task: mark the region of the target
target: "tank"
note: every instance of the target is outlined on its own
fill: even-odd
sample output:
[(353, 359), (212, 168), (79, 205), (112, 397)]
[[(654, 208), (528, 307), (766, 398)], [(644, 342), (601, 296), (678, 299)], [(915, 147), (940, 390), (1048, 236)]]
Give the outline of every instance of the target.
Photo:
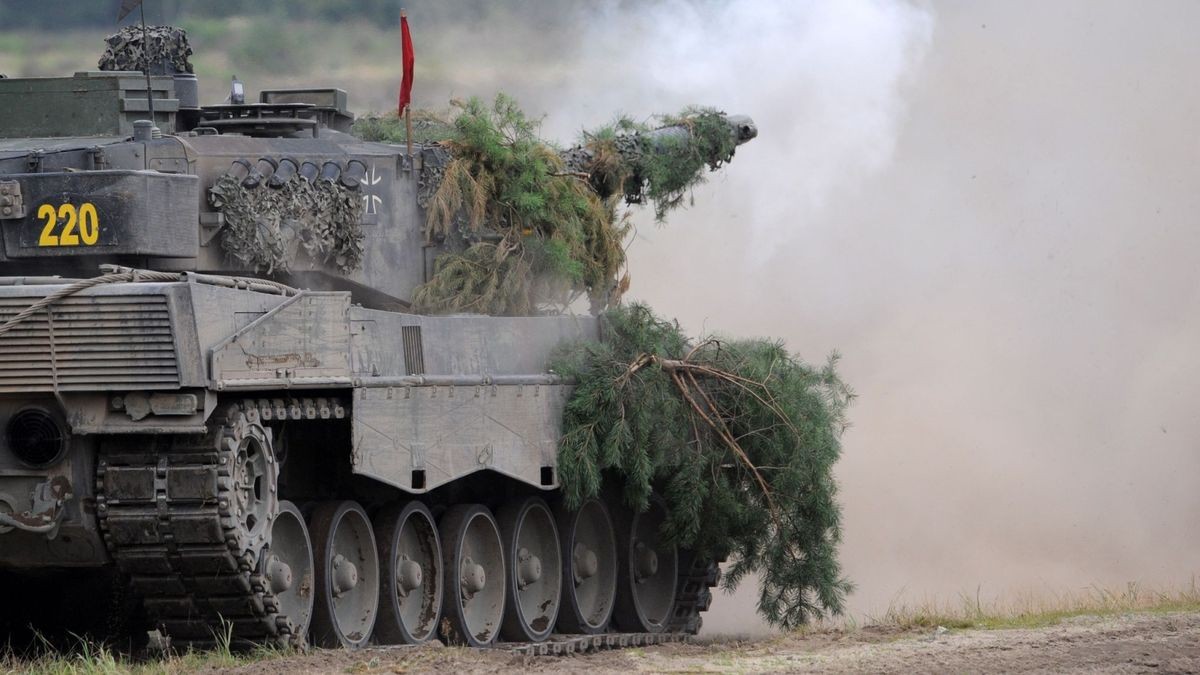
[[(0, 598), (0, 640), (30, 624), (115, 637), (156, 631), (177, 646), (221, 642), (346, 646), (419, 643), (436, 638), (472, 646), (514, 642), (561, 649), (648, 643), (697, 632), (719, 574), (717, 564), (666, 544), (659, 534), (663, 506), (632, 514), (619, 499), (595, 499), (570, 512), (560, 502), (556, 462), (563, 407), (572, 385), (547, 370), (550, 353), (563, 342), (600, 339), (597, 318), (586, 313), (530, 316), (436, 315), (415, 312), (411, 296), (455, 240), (428, 240), (424, 225), (428, 194), (447, 158), (443, 147), (365, 142), (351, 134), (346, 92), (336, 88), (262, 89), (256, 102), (199, 105), (195, 76), (166, 64), (151, 73), (111, 70), (79, 72), (67, 78), (0, 78)], [(728, 131), (739, 144), (757, 135), (749, 118), (730, 116)], [(687, 131), (668, 127), (655, 132), (656, 144)], [(575, 148), (571, 166), (587, 165), (587, 150)]]

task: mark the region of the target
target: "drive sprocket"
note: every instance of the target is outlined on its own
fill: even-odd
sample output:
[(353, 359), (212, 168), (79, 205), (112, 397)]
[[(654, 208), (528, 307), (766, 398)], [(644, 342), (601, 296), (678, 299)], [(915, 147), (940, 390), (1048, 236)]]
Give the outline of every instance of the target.
[(148, 620), (177, 642), (211, 643), (215, 641), (294, 643), (304, 638), (291, 619), (283, 614), (262, 569), (263, 552), (270, 546), (271, 524), (279, 514), (278, 472), (270, 430), (263, 427), (256, 410), (234, 405), (213, 420), (208, 434), (125, 439), (110, 441), (101, 450), (97, 468), (97, 512), (105, 541), (120, 570), (129, 576), (132, 590), (142, 598)]

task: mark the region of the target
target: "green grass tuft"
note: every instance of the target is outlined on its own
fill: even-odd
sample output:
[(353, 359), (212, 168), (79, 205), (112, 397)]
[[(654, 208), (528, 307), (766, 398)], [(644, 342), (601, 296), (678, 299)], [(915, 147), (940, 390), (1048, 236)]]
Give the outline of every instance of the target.
[(1056, 625), (1073, 618), (1088, 616), (1113, 616), (1134, 613), (1200, 612), (1200, 590), (1194, 578), (1188, 587), (1171, 590), (1152, 590), (1130, 582), (1124, 589), (1114, 590), (1094, 585), (1078, 591), (1061, 593), (1026, 593), (1003, 599), (983, 601), (978, 588), (975, 594), (961, 594), (956, 604), (931, 601), (916, 605), (900, 605), (893, 603), (882, 616), (866, 618), (866, 625), (886, 626), (901, 629), (930, 629), (939, 626), (951, 629), (999, 629), (1038, 628)]

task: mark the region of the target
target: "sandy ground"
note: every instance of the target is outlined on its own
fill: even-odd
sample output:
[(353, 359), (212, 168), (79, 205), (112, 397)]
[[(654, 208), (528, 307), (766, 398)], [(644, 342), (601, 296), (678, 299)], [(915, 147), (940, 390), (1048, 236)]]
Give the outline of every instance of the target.
[(604, 652), (568, 657), (527, 657), (496, 651), (437, 647), (370, 649), (358, 652), (324, 651), (258, 663), (233, 671), (261, 675), (292, 673), (527, 672), (907, 672), (1007, 672), (1200, 673), (1200, 612), (1075, 618), (1055, 626), (1037, 629), (900, 631), (893, 629), (826, 630), (745, 642), (730, 639)]

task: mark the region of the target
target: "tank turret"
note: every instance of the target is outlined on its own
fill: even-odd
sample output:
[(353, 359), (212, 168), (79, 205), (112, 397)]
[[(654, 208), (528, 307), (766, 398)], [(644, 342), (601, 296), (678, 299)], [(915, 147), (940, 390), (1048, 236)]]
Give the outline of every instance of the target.
[[(78, 72), (71, 78), (9, 78), (0, 87), (0, 169), (13, 203), (0, 209), (5, 241), (0, 260), (17, 274), (86, 274), (101, 262), (175, 270), (268, 275), (282, 282), (350, 290), (358, 303), (383, 307), (408, 307), (415, 288), (426, 281), (441, 250), (426, 240), (422, 195), (435, 190), (449, 156), (435, 144), (416, 144), (411, 155), (400, 145), (363, 141), (347, 133), (353, 120), (344, 90), (334, 89), (262, 90), (257, 103), (194, 106), (194, 74), (151, 77), (158, 119), (145, 135), (137, 132), (135, 121), (146, 115), (145, 78), (129, 71)], [(645, 156), (675, 152), (692, 138), (687, 127), (677, 124), (622, 137), (619, 151), (628, 171), (626, 196), (635, 203)], [(611, 165), (597, 165), (594, 151), (584, 144), (562, 153), (569, 169), (586, 173), (602, 196), (608, 197)], [(90, 205), (83, 238), (63, 231), (74, 205), (50, 203), (52, 195), (87, 194)], [(720, 115), (736, 147), (758, 133), (749, 117)], [(182, 80), (189, 92), (181, 99), (177, 93)], [(722, 159), (713, 155), (704, 160), (716, 166)], [(181, 112), (189, 110), (194, 118), (186, 124)]]

